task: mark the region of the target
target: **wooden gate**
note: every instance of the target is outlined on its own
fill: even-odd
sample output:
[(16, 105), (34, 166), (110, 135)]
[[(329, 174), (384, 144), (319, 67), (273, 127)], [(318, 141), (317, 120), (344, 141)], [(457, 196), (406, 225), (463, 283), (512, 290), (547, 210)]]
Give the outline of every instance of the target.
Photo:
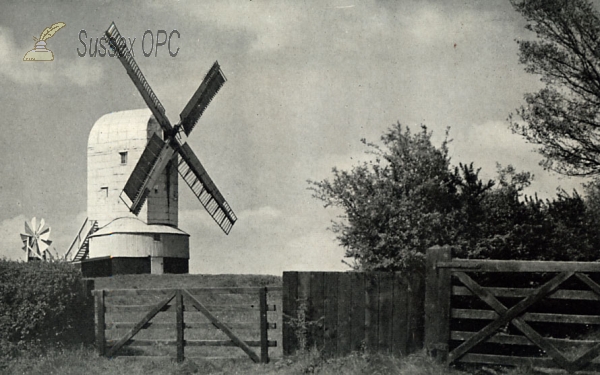
[[(216, 357), (222, 357), (223, 347), (238, 347), (255, 362), (267, 363), (269, 359), (268, 347), (277, 347), (277, 341), (268, 340), (268, 329), (276, 329), (276, 323), (269, 323), (268, 311), (276, 311), (276, 306), (267, 304), (268, 293), (281, 291), (281, 287), (245, 288), (216, 288), (170, 289), (132, 289), (94, 290), (95, 308), (96, 344), (100, 354), (108, 357), (132, 355), (138, 356), (142, 355), (175, 357), (179, 362), (190, 356), (185, 352), (194, 347), (214, 347), (217, 352)], [(260, 347), (260, 355), (255, 352), (251, 347)], [(229, 301), (223, 302), (223, 297), (229, 297)], [(170, 352), (169, 348), (175, 348), (175, 353)]]
[(434, 355), (450, 364), (462, 362), (507, 365), (520, 365), (547, 368), (558, 368), (572, 373), (582, 370), (600, 372), (600, 262), (566, 262), (469, 260), (451, 259), (451, 249), (447, 247), (428, 249), (425, 306), (425, 345)]

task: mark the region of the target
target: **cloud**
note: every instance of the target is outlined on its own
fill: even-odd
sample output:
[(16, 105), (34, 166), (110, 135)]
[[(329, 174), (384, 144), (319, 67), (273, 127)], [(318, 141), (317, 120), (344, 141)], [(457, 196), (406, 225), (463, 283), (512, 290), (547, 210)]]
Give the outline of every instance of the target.
[(197, 20), (198, 24), (205, 25), (211, 29), (231, 31), (245, 39), (250, 36), (250, 50), (259, 51), (270, 51), (280, 49), (292, 45), (309, 30), (303, 29), (304, 22), (307, 18), (306, 5), (300, 6), (298, 2), (291, 1), (275, 2), (241, 2), (228, 0), (215, 2), (180, 2), (175, 5), (162, 2), (152, 2), (151, 6), (158, 11), (178, 12), (186, 17), (193, 17)]
[(301, 30), (302, 21), (305, 17), (301, 9), (294, 5), (295, 2), (250, 2), (240, 3), (236, 1), (221, 1), (213, 3), (188, 3), (192, 7), (187, 9), (190, 15), (194, 15), (200, 18), (205, 22), (216, 23), (221, 27), (232, 29), (254, 34), (255, 38), (251, 47), (258, 50), (269, 50), (278, 49), (291, 44)]
[(81, 87), (84, 87), (99, 82), (102, 78), (104, 70), (100, 64), (90, 60), (94, 59), (79, 59), (74, 63), (70, 63), (67, 68), (63, 69), (60, 73), (72, 82)]
[(48, 223), (52, 229), (52, 235), (51, 240), (53, 240), (51, 247), (55, 248), (59, 255), (63, 256), (66, 252), (77, 234), (83, 223), (87, 217), (87, 213), (83, 211), (74, 216), (60, 222), (52, 223)]
[(402, 22), (405, 26), (411, 40), (421, 48), (440, 42), (446, 44), (456, 43), (458, 44), (466, 42), (468, 38), (474, 31), (484, 25), (487, 27), (494, 27), (494, 23), (489, 19), (485, 13), (475, 12), (467, 8), (458, 10), (457, 9), (449, 10), (448, 5), (432, 3), (422, 3), (418, 8), (409, 10), (410, 11), (400, 15)]
[(1, 221), (0, 224), (0, 237), (2, 240), (0, 243), (0, 258), (5, 258), (11, 260), (25, 260), (25, 254), (22, 249), (23, 243), (21, 242), (20, 235), (18, 235), (24, 231), (24, 222), (29, 220), (22, 214), (15, 217)]
[(240, 212), (236, 223), (229, 236), (223, 235), (204, 210), (180, 210), (180, 227), (190, 235), (190, 273), (231, 273), (280, 274), (286, 270), (320, 270), (327, 271), (348, 269), (341, 261), (345, 252), (337, 244), (333, 234), (326, 229), (331, 214), (315, 204), (312, 212), (302, 207), (284, 212), (269, 206), (265, 206)]
[(292, 239), (285, 245), (282, 254), (284, 254), (277, 265), (279, 269), (294, 271), (311, 271), (315, 270), (338, 271), (344, 271), (350, 268), (342, 262), (345, 251), (335, 241), (334, 234), (327, 231), (314, 231)]
[(28, 45), (24, 43), (18, 44), (16, 43), (11, 30), (5, 27), (0, 27), (0, 64), (4, 65), (0, 72), (0, 76), (8, 80), (18, 84), (35, 85), (54, 85), (66, 79), (66, 80), (79, 86), (84, 87), (101, 81), (103, 74), (103, 69), (101, 65), (92, 59), (73, 59), (61, 58), (60, 61), (56, 55), (55, 60), (51, 62), (25, 62), (22, 60), (25, 53), (33, 48), (33, 42)]
[(282, 212), (275, 208), (269, 206), (265, 206), (259, 208), (255, 210), (246, 210), (241, 212), (238, 216), (241, 219), (256, 219), (260, 220), (269, 219), (275, 219), (281, 216)]
[(581, 183), (586, 181), (582, 179), (562, 177), (553, 172), (544, 170), (539, 164), (543, 157), (536, 152), (537, 146), (529, 143), (520, 136), (512, 133), (507, 122), (499, 121), (489, 121), (479, 125), (475, 125), (452, 129), (449, 137), (453, 139), (449, 146), (453, 164), (458, 165), (460, 161), (464, 164), (474, 162), (474, 166), (481, 169), (480, 177), (484, 179), (491, 179), (496, 178), (496, 162), (503, 166), (512, 165), (519, 171), (528, 171), (534, 173), (534, 180), (532, 184), (524, 193), (531, 195), (537, 193), (542, 198), (549, 198), (554, 197), (558, 187), (563, 188), (568, 191), (575, 189), (581, 190)]
[(407, 29), (411, 35), (412, 39), (416, 39), (420, 43), (425, 43), (429, 44), (435, 41), (438, 41), (440, 37), (444, 34), (444, 31), (448, 31), (446, 23), (444, 22), (444, 18), (439, 10), (431, 6), (425, 6), (412, 14), (412, 17), (406, 17), (404, 20), (408, 25)]

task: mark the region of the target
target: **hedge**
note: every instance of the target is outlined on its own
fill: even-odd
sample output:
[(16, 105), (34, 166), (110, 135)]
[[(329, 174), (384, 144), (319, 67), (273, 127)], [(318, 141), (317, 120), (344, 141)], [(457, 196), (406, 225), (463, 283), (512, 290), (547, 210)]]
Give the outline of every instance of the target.
[(93, 317), (92, 302), (85, 290), (80, 270), (71, 264), (63, 262), (17, 262), (0, 259), (0, 357), (9, 358), (23, 351), (37, 351), (49, 346), (61, 346), (69, 343), (86, 342), (93, 340)]

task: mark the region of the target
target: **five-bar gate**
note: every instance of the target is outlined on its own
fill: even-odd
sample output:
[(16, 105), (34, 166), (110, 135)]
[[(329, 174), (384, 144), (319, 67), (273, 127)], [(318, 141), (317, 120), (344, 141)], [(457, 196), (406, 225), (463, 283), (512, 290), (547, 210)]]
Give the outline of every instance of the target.
[(600, 370), (600, 262), (564, 262), (532, 261), (476, 260), (451, 259), (450, 247), (430, 248), (427, 255), (427, 274), (425, 312), (425, 345), (434, 355), (450, 364), (462, 362), (470, 363), (559, 368), (571, 373), (582, 370), (596, 372)]
[[(255, 362), (267, 363), (269, 359), (269, 347), (277, 347), (277, 341), (269, 340), (268, 331), (277, 327), (276, 322), (269, 322), (269, 311), (276, 311), (276, 306), (267, 304), (267, 298), (270, 293), (282, 291), (280, 287), (246, 288), (211, 288), (169, 289), (134, 289), (94, 290), (95, 304), (96, 344), (100, 354), (109, 357), (118, 356), (164, 356), (173, 357), (182, 362), (192, 348), (214, 349), (208, 353), (203, 353), (202, 357), (227, 357), (227, 347), (238, 347)], [(256, 353), (251, 347), (260, 347), (260, 354)], [(175, 347), (175, 354), (171, 349)], [(192, 357), (199, 353), (192, 353)]]

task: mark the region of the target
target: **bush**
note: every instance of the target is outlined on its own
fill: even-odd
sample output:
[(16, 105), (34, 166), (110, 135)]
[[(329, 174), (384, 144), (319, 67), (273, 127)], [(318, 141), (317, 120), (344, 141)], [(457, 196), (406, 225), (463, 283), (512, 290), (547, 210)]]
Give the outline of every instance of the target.
[(561, 191), (554, 199), (541, 200), (536, 196), (524, 196), (524, 189), (530, 186), (533, 176), (528, 172), (519, 172), (511, 165), (504, 167), (497, 165), (497, 179), (485, 181), (479, 177), (480, 170), (471, 163), (451, 167), (447, 138), (439, 148), (431, 143), (431, 134), (424, 125), (416, 134), (396, 123), (381, 137), (383, 146), (366, 142), (371, 160), (355, 166), (349, 171), (333, 169), (333, 180), (309, 181), (313, 196), (324, 203), (324, 207), (338, 207), (343, 213), (331, 227), (353, 268), (362, 271), (401, 271), (411, 275), (424, 274), (426, 250), (433, 246), (451, 245), (455, 248), (454, 257), (476, 259), (563, 260), (594, 261), (599, 260), (597, 250), (600, 245), (600, 179), (586, 186), (586, 197)]
[(86, 295), (80, 270), (70, 264), (62, 262), (20, 262), (0, 260), (0, 354), (0, 361), (14, 356), (23, 351), (37, 351), (50, 346), (56, 347), (75, 342), (87, 342), (93, 335), (93, 327), (92, 300)]

